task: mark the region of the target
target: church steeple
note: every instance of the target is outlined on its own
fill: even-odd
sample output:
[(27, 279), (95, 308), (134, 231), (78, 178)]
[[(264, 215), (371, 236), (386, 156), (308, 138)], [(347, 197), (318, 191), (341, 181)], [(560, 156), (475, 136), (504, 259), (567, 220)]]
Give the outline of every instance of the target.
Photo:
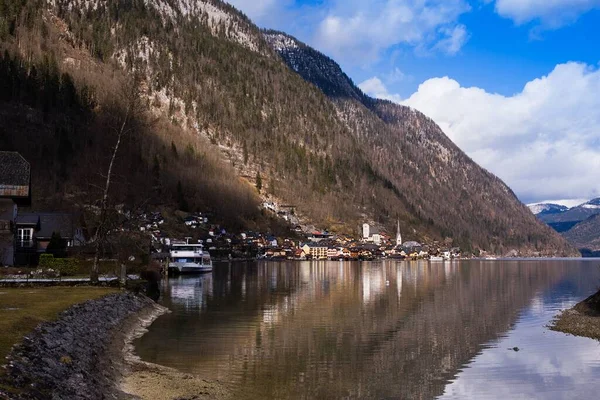
[(402, 244), (402, 238), (400, 230), (400, 224), (398, 219), (397, 223), (397, 227), (396, 244), (397, 246), (401, 246)]

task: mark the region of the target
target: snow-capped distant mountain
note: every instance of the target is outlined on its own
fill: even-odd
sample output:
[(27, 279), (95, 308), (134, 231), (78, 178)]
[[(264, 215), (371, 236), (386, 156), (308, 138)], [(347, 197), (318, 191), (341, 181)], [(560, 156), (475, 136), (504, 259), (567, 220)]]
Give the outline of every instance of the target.
[(552, 214), (564, 212), (570, 209), (565, 206), (557, 204), (549, 203), (537, 203), (527, 205), (534, 215), (545, 214)]
[(556, 211), (552, 212), (544, 211), (536, 214), (541, 220), (551, 225), (554, 223), (562, 223), (566, 222), (577, 223), (582, 221), (596, 214), (600, 214), (600, 198), (596, 198), (572, 208), (568, 208), (562, 211)]
[(600, 227), (600, 198), (596, 198), (574, 207), (570, 208), (560, 205), (548, 203), (532, 204), (528, 205), (531, 211), (541, 220), (563, 235), (568, 240), (574, 245), (581, 249), (599, 250), (600, 246), (600, 232), (597, 227)]
[[(597, 255), (600, 250), (600, 198), (595, 198), (569, 210), (562, 214), (558, 215), (561, 219), (549, 224), (552, 228), (561, 227), (567, 228), (569, 224), (575, 224), (561, 234), (571, 243), (582, 250), (582, 254), (587, 254), (593, 256)], [(564, 222), (568, 220), (573, 222)]]
[(591, 200), (577, 207), (581, 207), (587, 209), (596, 209), (600, 210), (600, 198), (596, 198), (596, 199)]

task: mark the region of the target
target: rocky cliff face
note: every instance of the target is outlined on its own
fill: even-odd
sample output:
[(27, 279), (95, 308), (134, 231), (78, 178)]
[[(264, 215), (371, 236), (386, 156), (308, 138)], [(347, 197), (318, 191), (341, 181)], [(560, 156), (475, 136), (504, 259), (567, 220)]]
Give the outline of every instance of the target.
[[(159, 186), (161, 199), (176, 187), (167, 182), (183, 182), (187, 202), (203, 208), (215, 201), (235, 204), (222, 196), (235, 191), (212, 181), (195, 190), (197, 180), (202, 182), (211, 174), (194, 172), (217, 169), (207, 159), (226, 161), (252, 186), (259, 172), (263, 179), (262, 194), (294, 205), (304, 220), (323, 228), (354, 234), (359, 223), (370, 220), (392, 230), (399, 219), (407, 238), (430, 242), (445, 240), (468, 250), (482, 249), (500, 254), (515, 249), (525, 254), (566, 255), (574, 252), (564, 240), (535, 219), (500, 180), (475, 164), (443, 134), (436, 124), (418, 111), (365, 96), (332, 60), (283, 33), (261, 32), (250, 20), (225, 3), (215, 0), (150, 0), (125, 4), (115, 0), (77, 1), (55, 0), (39, 4), (32, 0), (5, 17), (5, 25), (15, 27), (3, 33), (4, 46), (33, 62), (51, 53), (60, 70), (75, 76), (76, 90), (84, 86), (106, 88), (102, 81), (114, 67), (130, 78), (137, 77), (148, 115), (170, 123), (170, 127), (147, 130), (133, 143), (142, 147), (134, 152), (163, 185), (145, 185), (145, 192)], [(69, 151), (69, 141), (82, 140), (81, 150), (101, 139), (89, 140), (72, 132), (63, 147)], [(12, 144), (16, 150), (27, 151), (27, 138), (21, 137)], [(239, 187), (234, 198), (238, 200), (252, 197)], [(181, 168), (169, 170), (168, 179), (162, 171), (175, 163)], [(256, 218), (245, 208), (244, 223)], [(221, 173), (228, 182), (235, 182), (228, 173)], [(134, 172), (126, 168), (120, 171), (126, 175)]]

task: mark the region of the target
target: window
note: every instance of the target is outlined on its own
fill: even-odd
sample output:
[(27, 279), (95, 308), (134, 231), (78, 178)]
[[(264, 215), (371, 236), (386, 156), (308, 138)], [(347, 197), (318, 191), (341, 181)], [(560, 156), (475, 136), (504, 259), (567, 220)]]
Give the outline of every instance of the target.
[(19, 243), (20, 246), (30, 246), (32, 245), (33, 233), (33, 228), (18, 228), (17, 233), (17, 239)]

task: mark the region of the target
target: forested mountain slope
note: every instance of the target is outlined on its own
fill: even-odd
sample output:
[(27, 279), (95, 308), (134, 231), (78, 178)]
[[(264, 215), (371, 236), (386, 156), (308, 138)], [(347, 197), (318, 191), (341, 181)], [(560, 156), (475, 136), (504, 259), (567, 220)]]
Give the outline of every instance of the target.
[(596, 214), (577, 224), (572, 228), (566, 232), (563, 233), (564, 237), (574, 245), (581, 249), (587, 249), (596, 252), (600, 252), (600, 214)]
[[(452, 143), (431, 120), (414, 110), (364, 96), (334, 62), (291, 38), (283, 36), (292, 45), (278, 46), (271, 33), (264, 35), (252, 22), (232, 7), (218, 0), (72, 1), (0, 0), (0, 37), (5, 54), (2, 64), (2, 84), (11, 88), (0, 106), (3, 129), (0, 146), (24, 152), (36, 172), (33, 188), (45, 197), (56, 196), (59, 203), (81, 192), (80, 199), (90, 198), (87, 182), (94, 180), (114, 142), (110, 133), (124, 109), (124, 82), (136, 81), (143, 108), (119, 162), (118, 174), (121, 185), (114, 195), (132, 203), (165, 201), (192, 208), (210, 208), (242, 225), (260, 218), (253, 179), (260, 171), (264, 193), (296, 206), (299, 213), (317, 226), (354, 233), (359, 223), (369, 219), (391, 228), (399, 218), (406, 237), (421, 240), (449, 239), (466, 249), (485, 249), (499, 254), (514, 248), (526, 254), (573, 254), (573, 248), (534, 217), (499, 179), (477, 166)], [(236, 178), (244, 175), (251, 183)]]
[(445, 235), (462, 238), (466, 241), (473, 240), (484, 247), (502, 243), (501, 247), (511, 246), (518, 247), (526, 243), (539, 247), (544, 242), (559, 246), (560, 239), (539, 222), (500, 179), (477, 165), (455, 145), (448, 138), (432, 120), (416, 110), (387, 101), (370, 98), (358, 88), (333, 60), (286, 34), (274, 31), (265, 31), (265, 38), (289, 66), (307, 81), (320, 88), (331, 100), (353, 136), (362, 143), (368, 158), (373, 161), (372, 167), (402, 199), (406, 208), (433, 225)]

